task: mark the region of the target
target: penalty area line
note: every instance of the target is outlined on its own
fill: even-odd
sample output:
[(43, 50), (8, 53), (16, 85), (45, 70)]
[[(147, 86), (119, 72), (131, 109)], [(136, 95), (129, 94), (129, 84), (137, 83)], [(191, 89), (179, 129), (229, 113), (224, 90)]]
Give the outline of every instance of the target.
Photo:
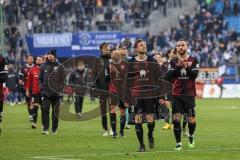
[(236, 151), (240, 151), (240, 148), (201, 148), (197, 149), (188, 149), (180, 151), (168, 150), (155, 151), (143, 152), (142, 153), (138, 152), (128, 152), (110, 153), (86, 154), (67, 155), (49, 156), (40, 156), (30, 157), (33, 159), (37, 159), (54, 160), (83, 160), (82, 157), (89, 157), (106, 156), (121, 156), (121, 155), (125, 156), (129, 156), (139, 154), (137, 155), (148, 154), (165, 153), (173, 153), (190, 152), (212, 152), (216, 151), (217, 152)]

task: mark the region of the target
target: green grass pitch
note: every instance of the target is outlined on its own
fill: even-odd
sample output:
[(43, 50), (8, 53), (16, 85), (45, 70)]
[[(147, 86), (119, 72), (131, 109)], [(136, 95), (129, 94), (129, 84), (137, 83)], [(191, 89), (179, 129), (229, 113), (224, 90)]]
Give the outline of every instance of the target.
[[(125, 130), (126, 138), (120, 138), (114, 139), (111, 137), (102, 137), (101, 123), (99, 117), (93, 120), (82, 122), (72, 122), (60, 121), (58, 135), (40, 135), (41, 128), (39, 123), (38, 129), (34, 130), (30, 128), (30, 124), (25, 106), (21, 105), (11, 106), (5, 105), (3, 123), (0, 124), (3, 131), (0, 137), (0, 160), (39, 160), (114, 160), (165, 160), (179, 159), (188, 160), (240, 160), (240, 99), (203, 99), (197, 101), (197, 128), (195, 136), (196, 144), (195, 149), (188, 149), (187, 142), (187, 138), (183, 138), (183, 151), (177, 152), (172, 150), (175, 146), (175, 142), (172, 130), (164, 131), (161, 129), (164, 123), (159, 121), (156, 124), (155, 133), (155, 149), (151, 150), (147, 147), (147, 153), (137, 153), (138, 145), (133, 125), (130, 130)], [(84, 103), (85, 108), (93, 105), (87, 99)], [(148, 145), (146, 134), (147, 129), (145, 125), (145, 144)]]

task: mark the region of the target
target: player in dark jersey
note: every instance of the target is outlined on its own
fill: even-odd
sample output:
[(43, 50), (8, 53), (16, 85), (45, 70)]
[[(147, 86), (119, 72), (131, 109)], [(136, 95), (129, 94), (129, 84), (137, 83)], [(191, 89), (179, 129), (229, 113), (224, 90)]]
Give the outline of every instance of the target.
[[(110, 79), (109, 71), (110, 51), (110, 45), (107, 43), (105, 42), (101, 44), (100, 45), (99, 47), (101, 54), (100, 58), (103, 64), (103, 67), (100, 72), (98, 78), (97, 76), (96, 85), (97, 89), (99, 89), (103, 91), (108, 91), (108, 87)], [(101, 95), (99, 98), (101, 112), (102, 122), (102, 126), (104, 130), (103, 136), (113, 135), (112, 131), (110, 130), (108, 133), (107, 116), (107, 110), (109, 109), (108, 102), (108, 96), (104, 95)]]
[[(34, 67), (30, 69), (28, 76), (28, 79), (26, 85), (26, 96), (29, 97), (31, 96), (31, 103), (30, 112), (33, 117), (33, 122), (31, 126), (34, 129), (36, 129), (37, 125), (38, 112), (38, 108), (42, 106), (41, 94), (39, 84), (39, 76), (40, 66), (42, 63), (42, 57), (38, 56), (36, 59)], [(30, 88), (31, 90), (32, 93), (30, 93)]]
[[(127, 54), (129, 53), (127, 49), (127, 45), (123, 42), (119, 44), (118, 50), (122, 60), (126, 61), (129, 55)], [(130, 125), (128, 124), (129, 120), (129, 116), (128, 109), (130, 108), (126, 108), (125, 113), (125, 117), (126, 123), (125, 127), (126, 129), (130, 129)]]
[[(135, 124), (135, 129), (138, 140), (140, 144), (139, 151), (140, 152), (146, 152), (143, 137), (143, 130), (142, 123), (146, 122), (148, 127), (148, 133), (149, 147), (150, 149), (154, 148), (154, 140), (153, 133), (155, 126), (155, 120), (154, 116), (155, 110), (155, 106), (154, 108), (156, 98), (152, 96), (145, 97), (147, 96), (141, 94), (145, 91), (149, 91), (151, 87), (150, 87), (152, 82), (153, 84), (158, 78), (162, 76), (160, 72), (160, 68), (152, 68), (152, 65), (153, 66), (157, 67), (156, 62), (153, 58), (153, 57), (147, 55), (147, 50), (146, 43), (142, 40), (140, 39), (135, 41), (134, 45), (134, 49), (137, 55), (129, 60), (132, 64), (129, 64), (128, 69), (128, 73), (129, 73), (133, 74), (128, 78), (133, 80), (130, 85), (130, 87), (126, 87), (131, 91), (131, 97), (135, 99), (135, 103), (134, 108), (131, 108), (131, 115), (133, 110), (134, 112), (134, 116), (133, 116)], [(150, 64), (154, 61), (155, 65)], [(158, 72), (153, 72), (156, 71)], [(139, 98), (134, 98), (137, 97)]]
[(111, 98), (110, 101), (110, 113), (111, 125), (113, 132), (113, 138), (116, 138), (117, 135), (116, 130), (116, 110), (117, 106), (116, 106), (117, 104), (120, 109), (120, 135), (121, 137), (125, 137), (124, 133), (124, 129), (126, 121), (126, 108), (121, 98), (122, 94), (121, 95), (122, 90), (118, 90), (124, 85), (124, 81), (126, 73), (126, 62), (120, 54), (117, 48), (112, 48), (110, 52), (111, 56), (111, 61), (109, 66), (110, 76), (111, 82), (110, 80), (109, 87), (109, 92), (113, 94), (117, 97), (119, 101), (118, 103), (116, 102), (112, 103)]
[[(34, 65), (34, 59), (32, 55), (28, 55), (27, 60), (27, 64), (24, 66), (23, 67), (20, 73), (19, 82), (20, 85), (24, 85), (24, 88), (26, 92), (26, 85), (28, 80), (28, 76), (29, 72)], [(33, 115), (32, 117), (30, 109), (31, 105), (31, 96), (29, 96), (29, 97), (25, 95), (26, 97), (26, 102), (29, 115), (29, 121), (32, 122), (33, 122)], [(31, 89), (30, 92), (31, 94)]]
[[(177, 49), (175, 48), (176, 49), (171, 49), (167, 51), (167, 58), (168, 56), (167, 67), (170, 63), (170, 62), (172, 59), (177, 57)], [(188, 122), (187, 117), (186, 115), (183, 116), (182, 127), (182, 132), (185, 137), (188, 137), (188, 131), (186, 127), (187, 125), (187, 120)], [(170, 101), (172, 100), (171, 95), (172, 94), (169, 94), (167, 100)], [(169, 102), (165, 101), (166, 102), (168, 103)]]
[(181, 119), (183, 114), (187, 115), (188, 119), (189, 137), (189, 148), (194, 148), (195, 141), (194, 140), (194, 134), (196, 126), (195, 115), (195, 98), (196, 94), (195, 79), (197, 78), (199, 69), (199, 64), (196, 58), (192, 57), (187, 54), (187, 42), (183, 40), (179, 40), (177, 43), (177, 49), (178, 57), (171, 60), (166, 77), (170, 81), (171, 81), (173, 85), (172, 90), (173, 115), (174, 133), (177, 145), (176, 144), (175, 150), (182, 150), (181, 135)]
[[(156, 104), (159, 116), (161, 116), (158, 118), (164, 119), (166, 123), (165, 124), (162, 129), (165, 130), (174, 128), (173, 127), (173, 126), (170, 121), (170, 110), (171, 106), (168, 98), (168, 95), (165, 95), (156, 99)], [(158, 54), (155, 54), (154, 57), (156, 60), (158, 64), (161, 68), (161, 71), (165, 74), (167, 71), (168, 64), (166, 63), (164, 63), (162, 55)]]
[[(3, 110), (4, 94), (3, 83), (5, 83), (8, 77), (7, 74), (9, 73), (4, 69), (7, 67), (5, 67), (7, 63), (5, 58), (1, 56), (0, 57), (0, 124), (2, 121), (2, 114)], [(1, 132), (1, 126), (0, 128), (0, 134)]]

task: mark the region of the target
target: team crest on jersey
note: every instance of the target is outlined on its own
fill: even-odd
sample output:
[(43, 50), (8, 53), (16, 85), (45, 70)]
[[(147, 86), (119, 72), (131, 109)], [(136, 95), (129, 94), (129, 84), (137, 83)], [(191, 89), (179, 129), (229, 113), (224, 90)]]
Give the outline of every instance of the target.
[(193, 62), (188, 62), (188, 66), (191, 66)]
[(140, 70), (140, 77), (142, 78), (146, 77), (146, 71), (144, 70)]
[(59, 67), (54, 67), (54, 70), (57, 70), (58, 68)]
[(169, 64), (168, 67), (169, 70), (171, 68), (171, 64)]
[(183, 67), (181, 70), (181, 74), (182, 76), (186, 76), (186, 71)]
[(121, 65), (121, 69), (124, 70), (125, 69), (125, 65)]

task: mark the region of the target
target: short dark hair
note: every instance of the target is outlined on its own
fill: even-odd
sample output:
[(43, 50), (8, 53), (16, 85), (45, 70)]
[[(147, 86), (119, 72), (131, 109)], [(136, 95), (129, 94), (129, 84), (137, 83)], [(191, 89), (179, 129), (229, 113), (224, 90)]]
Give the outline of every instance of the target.
[(34, 56), (30, 54), (29, 55), (28, 53), (27, 58), (31, 57), (34, 58)]
[(78, 66), (79, 65), (84, 65), (84, 62), (81, 60), (79, 60), (76, 65)]
[(134, 49), (137, 48), (137, 47), (140, 42), (144, 42), (144, 40), (142, 39), (137, 39), (134, 44)]
[(54, 56), (55, 58), (56, 56), (56, 50), (54, 49), (52, 49), (48, 51), (50, 52), (46, 53), (49, 55), (50, 54)]
[(121, 44), (120, 42), (118, 49), (123, 48), (123, 49), (127, 49), (127, 46), (122, 42)]
[(117, 47), (112, 47), (110, 51), (110, 54), (114, 51), (119, 49), (115, 48)]
[(108, 43), (106, 42), (104, 42), (99, 45), (99, 49), (102, 50), (104, 46), (108, 45)]
[(184, 39), (182, 38), (178, 40), (177, 41), (177, 42), (182, 41), (186, 42), (186, 43), (188, 42)]

